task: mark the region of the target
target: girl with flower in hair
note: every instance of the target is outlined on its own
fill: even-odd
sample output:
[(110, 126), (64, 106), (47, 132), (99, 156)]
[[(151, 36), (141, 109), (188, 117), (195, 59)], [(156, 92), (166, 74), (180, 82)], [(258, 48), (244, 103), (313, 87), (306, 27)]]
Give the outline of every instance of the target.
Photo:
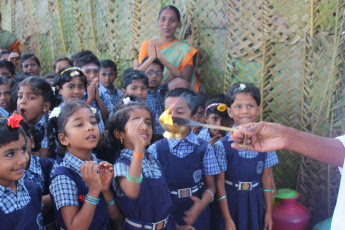
[[(249, 230), (271, 230), (272, 226), (271, 203), (273, 187), (274, 187), (272, 170), (271, 167), (279, 162), (275, 152), (270, 152), (260, 153), (252, 151), (238, 150), (231, 148), (231, 143), (233, 142), (229, 136), (225, 136), (214, 144), (214, 150), (220, 167), (222, 172), (217, 178), (217, 197), (222, 215), (219, 215), (219, 229), (226, 230), (232, 229)], [(229, 116), (234, 120), (235, 126), (251, 123), (256, 121), (259, 115), (261, 98), (259, 89), (252, 84), (245, 82), (240, 82), (234, 84), (226, 93), (230, 105), (227, 109)]]
[(22, 119), (23, 119), (21, 115), (15, 114), (8, 119), (0, 119), (0, 195), (1, 199), (0, 206), (0, 225), (2, 229), (43, 229), (42, 222), (41, 206), (42, 194), (41, 187), (34, 182), (24, 181), (23, 177), (25, 168), (26, 168), (29, 161), (29, 156), (27, 152), (27, 144), (25, 138), (25, 133), (23, 129), (19, 124)]

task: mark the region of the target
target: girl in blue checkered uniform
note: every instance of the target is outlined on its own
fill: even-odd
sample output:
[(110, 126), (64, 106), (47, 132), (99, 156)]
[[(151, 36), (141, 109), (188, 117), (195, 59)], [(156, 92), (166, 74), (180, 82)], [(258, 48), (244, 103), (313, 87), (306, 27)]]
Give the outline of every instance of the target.
[(26, 181), (22, 178), (24, 174), (24, 170), (27, 166), (29, 160), (29, 156), (26, 150), (27, 148), (25, 137), (25, 133), (21, 126), (19, 126), (19, 121), (23, 118), (18, 114), (12, 116), (8, 119), (0, 118), (0, 223), (1, 229), (13, 229), (17, 230), (28, 229), (43, 229), (42, 220), (41, 207), (42, 191), (40, 186), (33, 182)]
[(92, 154), (92, 150), (98, 143), (100, 136), (100, 132), (97, 123), (95, 113), (84, 101), (74, 101), (76, 102), (67, 103), (60, 109), (53, 109), (48, 122), (56, 124), (55, 129), (49, 129), (48, 135), (55, 135), (62, 146), (67, 150), (62, 162), (55, 170), (51, 178), (51, 183), (49, 187), (51, 196), (54, 203), (57, 215), (56, 218), (59, 225), (64, 229), (107, 229), (108, 223), (108, 219), (114, 219), (120, 214), (114, 201), (113, 195), (110, 187), (113, 176), (113, 169), (111, 164), (107, 162), (101, 162)]
[[(179, 228), (176, 224), (171, 214), (173, 207), (166, 181), (161, 169), (159, 162), (148, 152), (145, 149), (149, 144), (152, 137), (153, 130), (152, 126), (154, 119), (150, 111), (145, 104), (137, 101), (131, 101), (130, 98), (126, 98), (114, 109), (115, 113), (109, 119), (107, 129), (109, 136), (109, 141), (122, 149), (119, 157), (114, 165), (114, 175), (113, 186), (115, 190), (118, 204), (122, 210), (126, 218), (122, 229), (129, 229), (133, 230), (146, 229), (165, 229), (169, 230)], [(180, 228), (183, 229), (194, 229), (192, 228)]]
[[(231, 148), (232, 140), (227, 135), (215, 143), (214, 148), (222, 173), (217, 179), (217, 199), (224, 219), (220, 217), (220, 225), (218, 229), (234, 229), (247, 230), (253, 230), (272, 229), (271, 202), (272, 194), (271, 166), (277, 164), (278, 160), (275, 152), (258, 153), (253, 151), (237, 150)], [(233, 85), (228, 91), (226, 95), (230, 101), (230, 106), (228, 109), (229, 116), (233, 119), (236, 126), (256, 121), (260, 111), (260, 90), (251, 83), (240, 82)]]

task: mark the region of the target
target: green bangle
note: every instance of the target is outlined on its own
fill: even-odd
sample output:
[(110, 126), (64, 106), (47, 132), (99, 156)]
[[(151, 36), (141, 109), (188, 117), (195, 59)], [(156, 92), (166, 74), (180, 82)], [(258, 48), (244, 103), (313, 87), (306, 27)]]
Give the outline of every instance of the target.
[(227, 195), (225, 195), (219, 198), (215, 200), (218, 201), (219, 201), (227, 197)]
[(131, 177), (129, 174), (129, 172), (127, 172), (126, 179), (131, 182), (138, 183), (142, 183), (143, 178), (142, 175), (141, 173), (139, 178), (137, 178)]
[(273, 191), (273, 188), (269, 189), (265, 189), (261, 188), (262, 191), (265, 192), (269, 192)]

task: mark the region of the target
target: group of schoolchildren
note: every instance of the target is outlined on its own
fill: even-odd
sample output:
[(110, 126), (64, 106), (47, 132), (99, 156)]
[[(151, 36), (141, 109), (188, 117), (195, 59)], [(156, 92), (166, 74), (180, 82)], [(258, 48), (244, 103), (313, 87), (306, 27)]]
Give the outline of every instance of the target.
[[(235, 83), (225, 94), (218, 94), (206, 100), (205, 95), (189, 90), (189, 82), (182, 77), (175, 77), (162, 85), (163, 66), (156, 58), (144, 71), (129, 69), (122, 73), (122, 90), (118, 89), (113, 85), (117, 75), (117, 65), (111, 60), (100, 60), (90, 51), (82, 51), (70, 58), (58, 58), (53, 66), (54, 73), (40, 78), (41, 65), (37, 57), (31, 54), (22, 55), (19, 63), (23, 73), (13, 78), (14, 74), (0, 77), (0, 225), (2, 229), (114, 229), (118, 228), (135, 230), (144, 229), (206, 229), (272, 229), (271, 200), (275, 188), (271, 167), (279, 162), (275, 152), (260, 153), (230, 148), (232, 142), (229, 133), (213, 129), (199, 128), (187, 129), (182, 135), (183, 139), (168, 139), (163, 137), (163, 130), (159, 123), (159, 118), (163, 111), (169, 108), (171, 116), (190, 119), (209, 124), (234, 127), (256, 121), (260, 110), (260, 91), (253, 84), (244, 82)], [(8, 65), (7, 61), (0, 61), (0, 71)]]

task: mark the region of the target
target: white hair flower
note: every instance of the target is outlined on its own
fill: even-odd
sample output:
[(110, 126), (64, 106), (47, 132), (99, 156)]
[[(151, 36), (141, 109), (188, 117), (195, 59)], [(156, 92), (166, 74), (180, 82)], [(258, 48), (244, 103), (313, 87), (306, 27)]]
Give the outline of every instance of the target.
[(246, 87), (246, 85), (242, 83), (239, 85), (239, 89), (242, 90), (244, 90)]
[(91, 107), (90, 108), (93, 114), (96, 114), (97, 112), (97, 110), (95, 108)]
[(125, 97), (127, 98), (123, 98), (123, 100), (122, 100), (124, 104), (125, 105), (131, 101), (129, 97)]
[(51, 113), (50, 112), (49, 119), (50, 119), (54, 117), (58, 118), (61, 112), (61, 108), (59, 107), (55, 107)]

